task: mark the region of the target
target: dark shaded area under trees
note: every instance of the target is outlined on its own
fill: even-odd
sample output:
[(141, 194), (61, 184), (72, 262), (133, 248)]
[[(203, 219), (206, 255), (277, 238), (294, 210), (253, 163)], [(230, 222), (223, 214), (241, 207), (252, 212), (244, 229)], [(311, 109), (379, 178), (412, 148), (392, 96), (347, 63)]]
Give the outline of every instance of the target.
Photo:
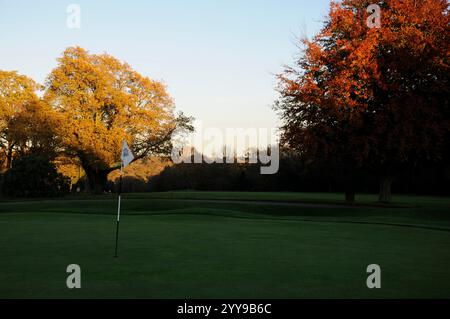
[[(125, 176), (123, 192), (156, 192), (184, 190), (207, 191), (255, 191), (259, 192), (268, 191), (317, 192), (345, 192), (349, 181), (348, 175), (340, 165), (334, 163), (326, 162), (319, 164), (307, 164), (296, 155), (290, 152), (282, 152), (280, 160), (280, 168), (278, 173), (273, 175), (260, 175), (260, 164), (222, 164), (218, 163), (210, 164), (192, 164), (184, 163), (165, 167), (161, 172), (148, 180), (134, 176)], [(396, 194), (450, 195), (450, 161), (444, 161), (421, 167), (407, 166), (395, 176), (392, 185), (392, 190)], [(379, 178), (371, 172), (359, 169), (353, 172), (352, 184), (356, 193), (377, 193), (379, 189), (378, 182)], [(118, 186), (110, 185), (112, 191)]]

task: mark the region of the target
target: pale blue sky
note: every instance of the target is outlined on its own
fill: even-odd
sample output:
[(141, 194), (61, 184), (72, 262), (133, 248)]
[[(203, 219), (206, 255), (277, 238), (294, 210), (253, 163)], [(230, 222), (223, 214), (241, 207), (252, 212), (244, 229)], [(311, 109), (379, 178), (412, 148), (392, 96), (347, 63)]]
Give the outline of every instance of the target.
[[(276, 97), (275, 86), (275, 74), (281, 71), (284, 64), (290, 64), (298, 51), (295, 42), (296, 37), (306, 33), (310, 36), (318, 31), (328, 10), (329, 0), (219, 0), (202, 1), (190, 0), (145, 1), (129, 0), (125, 1), (99, 0), (80, 1), (42, 0), (0, 0), (0, 70), (16, 70), (42, 83), (47, 75), (56, 64), (55, 60), (67, 46), (79, 45), (93, 53), (106, 52), (128, 63), (142, 74), (165, 82), (179, 109), (203, 122), (203, 127), (276, 127), (279, 123), (276, 115), (271, 106)], [(66, 28), (67, 6), (73, 3), (81, 6), (81, 30)]]

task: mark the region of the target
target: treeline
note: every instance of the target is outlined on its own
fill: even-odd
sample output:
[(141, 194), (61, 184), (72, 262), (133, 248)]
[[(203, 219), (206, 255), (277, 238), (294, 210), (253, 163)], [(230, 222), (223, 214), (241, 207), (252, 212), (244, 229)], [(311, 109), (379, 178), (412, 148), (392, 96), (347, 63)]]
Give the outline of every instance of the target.
[[(183, 133), (192, 131), (191, 118), (181, 113), (175, 114), (175, 105), (164, 84), (140, 74), (129, 65), (107, 54), (92, 54), (80, 47), (68, 47), (57, 60), (57, 65), (48, 75), (44, 83), (40, 84), (27, 76), (13, 71), (0, 70), (0, 169), (2, 193), (7, 196), (47, 196), (64, 195), (76, 183), (75, 191), (83, 189), (98, 194), (108, 191), (108, 176), (120, 170), (121, 145), (125, 140), (134, 152), (134, 163), (155, 156), (167, 156), (171, 150), (171, 137), (173, 132)], [(81, 178), (86, 182), (81, 185)]]
[(64, 175), (58, 171), (56, 165), (47, 156), (41, 155), (28, 155), (21, 157), (16, 157), (11, 168), (0, 175), (0, 194), (9, 197), (55, 197), (69, 194), (71, 187), (70, 177)]
[[(215, 163), (166, 165), (160, 173), (148, 178), (141, 177), (134, 175), (126, 175), (123, 180), (123, 192), (158, 192), (182, 190), (209, 191), (254, 191), (258, 192), (269, 191), (316, 192), (345, 192), (349, 182), (353, 185), (355, 193), (378, 193), (378, 177), (375, 173), (361, 169), (354, 169), (351, 175), (342, 166), (331, 162), (325, 162), (318, 164), (307, 163), (298, 156), (291, 152), (282, 152), (280, 159), (280, 168), (278, 173), (273, 175), (260, 175), (260, 164), (225, 164)], [(398, 193), (433, 195), (450, 195), (450, 165), (445, 160), (425, 167), (406, 167), (397, 174), (393, 182), (393, 192)], [(117, 190), (118, 184), (118, 178), (110, 182), (111, 191)]]
[[(36, 198), (41, 197), (55, 197), (90, 192), (89, 183), (87, 176), (79, 163), (66, 158), (60, 158), (53, 160), (46, 156), (33, 154), (14, 158), (11, 168), (0, 174), (0, 196), (12, 197)], [(150, 191), (149, 182), (150, 178), (160, 173), (166, 167), (172, 164), (167, 158), (161, 157), (152, 157), (150, 158), (137, 161), (124, 170), (123, 183), (123, 189), (127, 192), (145, 192)], [(119, 172), (115, 171), (108, 175), (108, 181), (103, 192), (108, 193), (118, 192)]]
[[(446, 1), (425, 0), (384, 1), (382, 5), (384, 19), (379, 29), (366, 25), (366, 0), (353, 0), (334, 3), (319, 32), (310, 40), (302, 41), (303, 50), (295, 61), (278, 75), (277, 91), (279, 95), (273, 105), (280, 121), (280, 171), (274, 175), (261, 175), (258, 164), (186, 164), (174, 165), (150, 172), (145, 167), (153, 168), (155, 163), (141, 163), (142, 173), (127, 173), (124, 179), (124, 191), (209, 190), (268, 191), (343, 191), (347, 201), (352, 202), (357, 192), (379, 192), (379, 202), (390, 203), (392, 193), (449, 194), (450, 132), (450, 79), (449, 74), (450, 18)], [(171, 156), (173, 134), (186, 134), (193, 131), (192, 117), (174, 113), (175, 105), (164, 84), (140, 74), (129, 65), (107, 54), (92, 54), (79, 46), (66, 49), (42, 85), (16, 72), (0, 71), (0, 171), (2, 175), (2, 192), (8, 196), (59, 195), (67, 191), (67, 184), (60, 174), (70, 177), (71, 191), (111, 192), (116, 191), (122, 141), (127, 141), (134, 153), (135, 161)]]
[[(375, 173), (361, 169), (354, 169), (351, 175), (343, 166), (332, 162), (308, 163), (293, 152), (285, 151), (280, 154), (280, 168), (278, 173), (273, 175), (260, 175), (260, 164), (241, 163), (225, 164), (216, 163), (188, 164), (184, 163), (173, 165), (169, 159), (161, 157), (154, 157), (136, 162), (124, 171), (122, 191), (126, 193), (177, 191), (185, 190), (206, 191), (249, 191), (262, 192), (266, 191), (315, 192), (345, 192), (350, 182), (356, 193), (376, 193), (378, 189), (378, 177)], [(85, 173), (73, 163), (59, 162), (60, 166), (43, 156), (32, 155), (15, 159), (13, 167), (0, 176), (0, 193), (8, 197), (53, 197), (88, 192), (89, 186)], [(397, 193), (445, 196), (450, 195), (450, 161), (444, 160), (422, 167), (406, 167), (398, 172), (393, 182), (393, 192)], [(105, 192), (117, 193), (119, 181), (119, 172), (114, 172), (109, 175)]]

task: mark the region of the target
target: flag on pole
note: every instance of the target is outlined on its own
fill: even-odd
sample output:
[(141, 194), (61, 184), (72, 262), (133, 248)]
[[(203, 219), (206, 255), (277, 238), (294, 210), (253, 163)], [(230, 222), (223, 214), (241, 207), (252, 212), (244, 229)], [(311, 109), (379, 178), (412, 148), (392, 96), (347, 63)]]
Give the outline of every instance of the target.
[(131, 150), (127, 144), (127, 143), (124, 139), (122, 143), (121, 159), (122, 163), (121, 162), (121, 167), (119, 180), (118, 203), (117, 215), (116, 226), (116, 232), (115, 255), (116, 259), (118, 256), (118, 250), (119, 228), (120, 219), (121, 207), (121, 202), (122, 184), (123, 168), (127, 166), (133, 161), (134, 157)]
[(123, 167), (126, 167), (133, 161), (134, 157), (131, 150), (127, 144), (128, 143), (124, 140), (123, 139), (122, 148), (121, 158), (123, 165)]

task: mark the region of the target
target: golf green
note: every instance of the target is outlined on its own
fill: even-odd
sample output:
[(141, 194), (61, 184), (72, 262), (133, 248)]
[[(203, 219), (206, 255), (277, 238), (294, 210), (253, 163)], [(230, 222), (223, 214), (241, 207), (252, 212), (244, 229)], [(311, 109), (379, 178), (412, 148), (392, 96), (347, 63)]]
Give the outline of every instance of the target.
[[(446, 204), (433, 206), (389, 207), (304, 206), (296, 204), (254, 202), (220, 202), (180, 199), (159, 199), (149, 195), (125, 195), (120, 229), (119, 258), (114, 258), (115, 222), (115, 199), (110, 197), (80, 200), (66, 199), (39, 201), (5, 201), (0, 203), (0, 298), (441, 298), (450, 298), (450, 212)], [(81, 289), (68, 289), (66, 285), (66, 266), (77, 263), (81, 268)], [(371, 264), (378, 264), (381, 268), (381, 289), (368, 289), (366, 267)]]

